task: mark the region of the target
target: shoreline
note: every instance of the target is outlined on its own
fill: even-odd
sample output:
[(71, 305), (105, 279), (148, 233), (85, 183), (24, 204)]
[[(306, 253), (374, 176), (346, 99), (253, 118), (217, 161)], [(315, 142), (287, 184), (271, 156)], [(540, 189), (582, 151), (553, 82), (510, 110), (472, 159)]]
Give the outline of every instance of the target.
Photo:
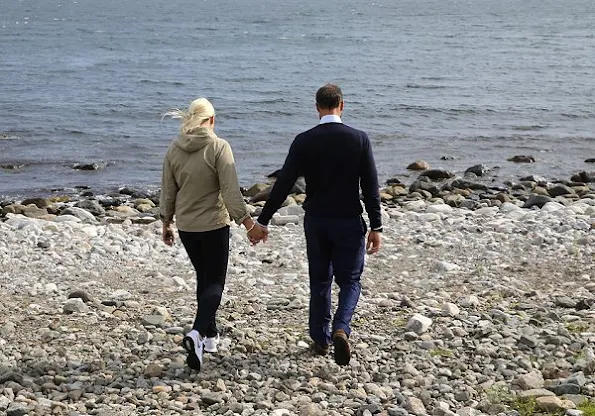
[[(337, 367), (331, 358), (311, 355), (307, 330), (308, 276), (300, 205), (286, 205), (272, 223), (269, 243), (249, 246), (243, 229), (233, 225), (227, 283), (218, 319), (223, 341), (219, 355), (208, 355), (201, 373), (189, 372), (180, 342), (195, 316), (194, 272), (179, 240), (170, 249), (160, 241), (160, 222), (146, 208), (147, 224), (138, 223), (134, 196), (122, 196), (123, 203), (95, 217), (87, 208), (73, 209), (74, 202), (53, 203), (61, 215), (41, 220), (7, 212), (0, 224), (0, 408), (11, 415), (78, 414), (158, 415), (193, 414), (217, 415), (414, 415), (469, 416), (504, 413), (529, 407), (546, 412), (562, 412), (595, 400), (595, 224), (595, 193), (592, 183), (582, 196), (542, 198), (545, 205), (521, 208), (530, 198), (546, 196), (521, 190), (510, 202), (476, 197), (490, 190), (473, 190), (461, 200), (459, 187), (442, 196), (456, 207), (430, 197), (437, 183), (423, 181), (404, 196), (395, 196), (383, 204), (384, 246), (380, 254), (366, 257), (362, 295), (353, 319), (353, 362), (346, 368)], [(262, 202), (253, 202), (255, 212)]]
[[(533, 175), (519, 178), (515, 181), (508, 181), (501, 185), (491, 183), (488, 175), (489, 169), (484, 165), (476, 165), (468, 168), (463, 176), (458, 176), (447, 170), (430, 168), (425, 161), (417, 161), (408, 167), (417, 177), (406, 184), (398, 177), (388, 179), (380, 189), (381, 202), (385, 208), (397, 207), (417, 201), (424, 201), (472, 210), (488, 207), (500, 207), (503, 203), (510, 202), (525, 208), (542, 207), (549, 202), (557, 202), (563, 205), (582, 199), (595, 199), (595, 171), (580, 171), (567, 180), (549, 180), (544, 177)], [(159, 188), (147, 189), (132, 187), (123, 187), (101, 194), (96, 194), (90, 186), (85, 185), (69, 189), (57, 189), (50, 193), (38, 193), (28, 198), (18, 199), (0, 196), (0, 221), (6, 219), (7, 214), (22, 214), (28, 217), (52, 220), (62, 215), (75, 216), (81, 220), (92, 219), (114, 223), (129, 219), (137, 223), (148, 223), (159, 218)], [(268, 175), (268, 181), (254, 184), (248, 188), (241, 187), (243, 195), (253, 214), (265, 203), (277, 171)], [(303, 178), (299, 178), (284, 205), (301, 205), (305, 199), (305, 184)]]
[[(582, 171), (589, 172), (594, 162), (595, 158), (589, 158), (575, 161), (575, 167), (565, 169), (568, 174), (558, 177), (545, 174), (539, 160), (532, 156), (518, 155), (503, 160), (501, 165), (476, 164), (472, 166), (461, 164), (461, 160), (452, 156), (442, 156), (438, 158), (434, 158), (437, 166), (421, 160), (411, 163), (408, 167), (405, 163), (400, 169), (392, 169), (391, 175), (385, 172), (381, 176), (383, 181), (397, 178), (401, 181), (408, 184), (416, 180), (419, 171), (408, 168), (417, 164), (431, 170), (437, 169), (449, 171), (460, 177), (466, 177), (469, 170), (476, 171), (480, 166), (481, 174), (474, 178), (487, 186), (506, 186), (506, 184), (528, 176), (540, 176), (546, 182), (569, 181), (572, 176)], [(31, 197), (49, 197), (62, 194), (74, 196), (83, 191), (92, 192), (98, 195), (104, 195), (117, 192), (122, 188), (130, 188), (151, 194), (159, 189), (159, 183), (138, 183), (125, 181), (97, 186), (93, 186), (93, 178), (110, 168), (110, 164), (102, 161), (92, 163), (76, 163), (64, 167), (81, 176), (78, 180), (68, 181), (69, 186), (39, 187), (29, 187), (24, 190), (13, 189), (0, 191), (0, 202), (4, 199), (25, 199)], [(0, 173), (6, 173), (6, 179), (10, 180), (12, 174), (18, 173), (22, 167), (13, 163), (0, 164)], [(244, 180), (240, 185), (249, 186), (260, 181), (248, 182)], [(263, 179), (268, 175), (262, 175)]]

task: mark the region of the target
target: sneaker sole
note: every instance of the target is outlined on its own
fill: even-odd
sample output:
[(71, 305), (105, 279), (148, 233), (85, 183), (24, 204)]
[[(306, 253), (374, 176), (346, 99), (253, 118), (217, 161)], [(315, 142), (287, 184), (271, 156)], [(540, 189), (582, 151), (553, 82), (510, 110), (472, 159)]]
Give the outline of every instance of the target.
[(183, 338), (182, 344), (184, 348), (188, 354), (186, 361), (189, 367), (195, 370), (200, 371), (201, 367), (201, 363), (195, 351), (195, 345), (194, 340), (190, 337), (187, 336)]
[(337, 337), (333, 339), (334, 351), (334, 356), (335, 362), (339, 365), (344, 366), (349, 364), (351, 356), (350, 348), (349, 344), (347, 340), (341, 337)]
[(217, 347), (216, 347), (213, 349), (207, 349), (205, 346), (204, 348), (204, 352), (211, 353), (217, 353), (218, 351)]

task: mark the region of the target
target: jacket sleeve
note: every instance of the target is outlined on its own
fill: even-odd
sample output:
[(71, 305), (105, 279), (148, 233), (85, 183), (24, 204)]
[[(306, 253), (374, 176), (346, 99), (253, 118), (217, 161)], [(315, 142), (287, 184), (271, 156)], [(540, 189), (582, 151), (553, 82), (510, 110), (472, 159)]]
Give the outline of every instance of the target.
[(298, 147), (295, 139), (291, 146), (283, 166), (275, 182), (264, 207), (257, 221), (262, 225), (267, 226), (273, 215), (281, 206), (285, 201), (293, 186), (300, 175), (300, 168)]
[(250, 215), (240, 189), (233, 155), (231, 147), (226, 141), (222, 140), (224, 144), (216, 160), (216, 169), (219, 181), (222, 198), (231, 218), (239, 225)]
[(163, 164), (160, 199), (160, 219), (166, 224), (173, 222), (175, 210), (176, 197), (179, 189), (176, 181), (169, 161), (168, 154), (166, 154)]
[(360, 176), (360, 180), (365, 208), (369, 218), (371, 230), (376, 230), (382, 228), (381, 215), (381, 202), (379, 192), (379, 187), (376, 167), (370, 142), (368, 137), (364, 133), (362, 160)]

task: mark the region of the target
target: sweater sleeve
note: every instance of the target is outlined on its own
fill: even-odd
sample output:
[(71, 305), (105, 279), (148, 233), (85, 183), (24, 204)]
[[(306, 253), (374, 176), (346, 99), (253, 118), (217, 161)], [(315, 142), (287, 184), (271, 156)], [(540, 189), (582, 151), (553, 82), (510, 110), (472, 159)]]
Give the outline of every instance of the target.
[(168, 154), (166, 154), (163, 164), (162, 175), (160, 199), (160, 219), (166, 224), (173, 222), (175, 210), (176, 197), (179, 189), (169, 160)]
[(266, 226), (269, 222), (274, 214), (281, 206), (287, 197), (296, 181), (300, 175), (299, 154), (297, 143), (295, 139), (290, 148), (284, 164), (272, 189), (265, 205), (257, 221), (261, 224)]
[(371, 230), (376, 230), (382, 228), (381, 215), (381, 204), (379, 192), (379, 187), (376, 167), (370, 142), (368, 137), (364, 134), (364, 141), (360, 177), (360, 181), (364, 203), (369, 220)]
[(220, 191), (225, 205), (232, 220), (240, 224), (250, 215), (248, 211), (239, 186), (235, 163), (231, 147), (225, 140), (224, 144), (216, 160), (216, 169), (220, 186)]

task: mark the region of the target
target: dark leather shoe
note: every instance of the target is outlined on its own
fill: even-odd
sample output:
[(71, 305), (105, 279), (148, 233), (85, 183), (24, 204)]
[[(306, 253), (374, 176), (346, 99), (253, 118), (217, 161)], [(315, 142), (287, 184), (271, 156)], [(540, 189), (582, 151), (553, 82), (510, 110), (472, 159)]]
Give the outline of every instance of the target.
[(339, 365), (344, 366), (349, 364), (351, 356), (350, 346), (349, 344), (348, 337), (344, 330), (339, 329), (334, 332), (332, 337), (334, 348), (334, 356), (335, 362)]
[(329, 345), (322, 345), (315, 343), (312, 346), (312, 350), (315, 354), (323, 356), (327, 355), (329, 351)]

